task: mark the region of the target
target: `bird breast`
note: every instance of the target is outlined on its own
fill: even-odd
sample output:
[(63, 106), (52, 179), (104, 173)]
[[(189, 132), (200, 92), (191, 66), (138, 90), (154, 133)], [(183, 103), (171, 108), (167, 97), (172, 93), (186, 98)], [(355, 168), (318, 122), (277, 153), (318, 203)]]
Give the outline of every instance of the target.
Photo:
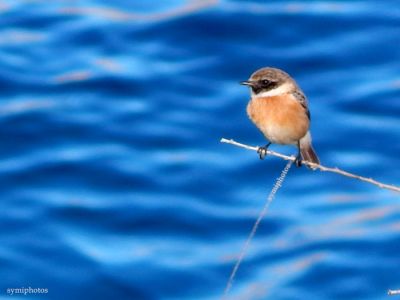
[(254, 97), (249, 103), (247, 107), (247, 112), (249, 117), (252, 121), (262, 132), (270, 142), (280, 144), (296, 144), (301, 138), (305, 136), (309, 128), (309, 120), (304, 107), (290, 94), (270, 97)]

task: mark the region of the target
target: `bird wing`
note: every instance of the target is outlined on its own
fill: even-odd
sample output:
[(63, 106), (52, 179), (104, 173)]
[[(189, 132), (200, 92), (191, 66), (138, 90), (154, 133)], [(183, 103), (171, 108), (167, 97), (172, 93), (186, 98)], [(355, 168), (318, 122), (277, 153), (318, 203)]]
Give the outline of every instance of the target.
[(305, 109), (307, 115), (309, 119), (311, 119), (310, 110), (309, 112), (308, 106), (308, 102), (306, 97), (303, 92), (299, 89), (298, 90), (292, 93), (292, 94), (295, 98)]

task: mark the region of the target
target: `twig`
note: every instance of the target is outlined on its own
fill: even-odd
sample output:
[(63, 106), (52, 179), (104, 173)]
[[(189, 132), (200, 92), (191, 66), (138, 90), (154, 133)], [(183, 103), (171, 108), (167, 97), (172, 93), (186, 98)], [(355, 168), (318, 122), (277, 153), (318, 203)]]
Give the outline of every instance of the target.
[(280, 176), (277, 179), (269, 195), (268, 196), (263, 208), (254, 224), (252, 229), (236, 262), (229, 278), (223, 295), (221, 299), (223, 300), (227, 299), (228, 294), (231, 288), (237, 272), (244, 257), (256, 232), (261, 221), (264, 217), (277, 192), (282, 185), (285, 178), (287, 174), (293, 163), (293, 161), (289, 160), (285, 167), (282, 171)]
[[(344, 171), (336, 167), (334, 168), (328, 167), (310, 162), (306, 161), (302, 161), (302, 163), (311, 167), (314, 169), (318, 169), (321, 171), (336, 173), (344, 176), (357, 179), (375, 185), (379, 187), (397, 192), (400, 192), (400, 187), (393, 185), (385, 184), (377, 181), (371, 178), (364, 177)], [(219, 142), (230, 144), (250, 150), (257, 151), (259, 147), (250, 146), (235, 141), (231, 139), (230, 140), (223, 138)], [(277, 152), (271, 150), (267, 150), (267, 155), (275, 156), (285, 160), (289, 160), (294, 161), (296, 157), (284, 155)]]
[(388, 295), (400, 295), (400, 290), (388, 290)]

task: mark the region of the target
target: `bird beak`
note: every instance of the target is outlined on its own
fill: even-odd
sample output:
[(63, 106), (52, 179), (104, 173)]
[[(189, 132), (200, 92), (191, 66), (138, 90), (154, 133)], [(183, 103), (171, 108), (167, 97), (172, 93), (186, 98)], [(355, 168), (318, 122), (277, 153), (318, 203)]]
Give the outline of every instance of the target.
[(241, 81), (240, 83), (241, 85), (252, 86), (254, 85), (254, 82), (250, 81)]

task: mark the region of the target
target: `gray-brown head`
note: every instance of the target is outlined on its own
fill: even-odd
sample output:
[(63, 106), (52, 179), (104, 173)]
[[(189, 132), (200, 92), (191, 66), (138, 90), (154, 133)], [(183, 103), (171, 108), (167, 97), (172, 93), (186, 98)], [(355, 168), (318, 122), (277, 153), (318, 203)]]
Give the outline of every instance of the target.
[(253, 97), (268, 97), (275, 96), (295, 91), (298, 87), (295, 81), (285, 72), (279, 69), (275, 68), (266, 67), (258, 70), (252, 74), (249, 80), (241, 82), (242, 85), (246, 85), (251, 87), (251, 93)]

